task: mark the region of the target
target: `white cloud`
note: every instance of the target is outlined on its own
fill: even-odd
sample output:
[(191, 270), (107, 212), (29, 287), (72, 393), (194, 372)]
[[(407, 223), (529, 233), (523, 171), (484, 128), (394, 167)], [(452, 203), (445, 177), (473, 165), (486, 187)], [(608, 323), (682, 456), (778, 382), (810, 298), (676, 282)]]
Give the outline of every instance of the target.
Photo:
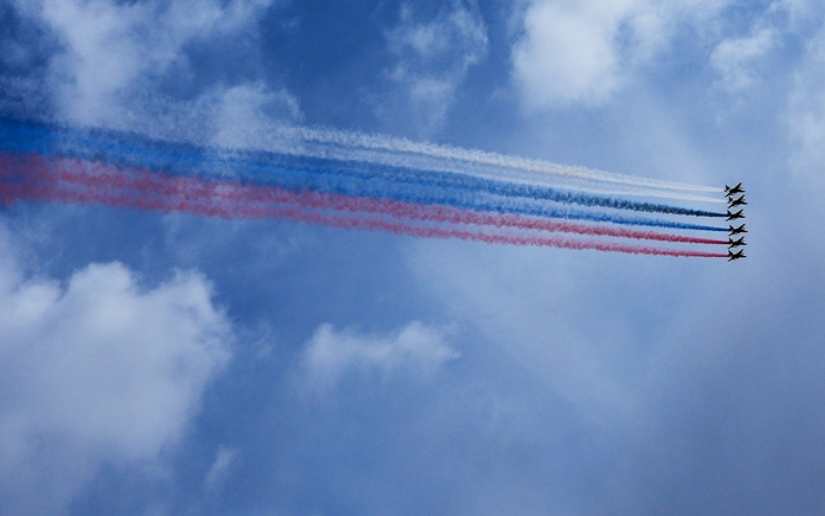
[(710, 63), (719, 76), (718, 85), (730, 94), (739, 94), (753, 87), (760, 80), (760, 72), (764, 72), (768, 66), (767, 59), (782, 47), (784, 38), (792, 34), (806, 40), (821, 21), (823, 8), (808, 0), (773, 0), (762, 11), (758, 11), (751, 23), (746, 34), (722, 38), (716, 45), (710, 56)]
[(729, 0), (532, 0), (523, 13), (522, 34), (515, 42), (512, 54), (513, 78), (527, 109), (542, 109), (571, 104), (599, 105), (608, 101), (632, 78), (639, 68), (667, 48), (676, 28), (683, 22), (703, 26), (724, 8)]
[(825, 82), (825, 25), (818, 34), (810, 40), (803, 59), (795, 75), (792, 89), (790, 93), (785, 120), (789, 136), (794, 145), (794, 160), (797, 169), (806, 169), (820, 170), (825, 159), (825, 90), (822, 86)]
[(718, 86), (730, 93), (740, 93), (752, 87), (759, 78), (760, 65), (764, 68), (763, 63), (770, 54), (782, 45), (783, 37), (790, 33), (801, 33), (806, 32), (804, 20), (816, 19), (814, 6), (806, 0), (775, 0), (755, 17), (746, 35), (740, 35), (724, 38), (715, 47), (710, 57), (710, 63), (719, 76)]
[[(479, 334), (478, 348), (489, 348), (496, 361), (495, 366), (535, 380), (535, 387), (550, 399), (562, 399), (583, 416), (600, 424), (607, 422), (618, 427), (638, 416), (638, 394), (632, 387), (619, 381), (626, 372), (628, 347), (612, 345), (629, 339), (627, 324), (620, 316), (610, 316), (611, 321), (599, 320), (597, 324), (577, 324), (576, 318), (587, 312), (599, 314), (598, 302), (581, 294), (592, 288), (596, 292), (605, 293), (602, 283), (610, 270), (605, 257), (561, 252), (535, 253), (530, 249), (491, 247), (480, 253), (475, 249), (459, 246), (449, 248), (436, 242), (414, 241), (405, 256), (413, 272), (421, 278), (429, 278), (421, 284), (431, 292), (433, 303), (442, 304), (448, 316), (472, 326)], [(645, 272), (653, 275), (654, 267), (647, 265)]]
[[(393, 82), (398, 90), (404, 109), (414, 121), (420, 133), (427, 134), (438, 130), (443, 124), (458, 89), (471, 67), (479, 63), (486, 57), (488, 44), (487, 29), (477, 5), (474, 1), (454, 0), (433, 19), (425, 22), (417, 22), (411, 3), (402, 6), (400, 24), (385, 33), (388, 48), (394, 59), (394, 65), (386, 70), (387, 77)], [(387, 106), (379, 106), (379, 112)]]
[(218, 450), (214, 461), (207, 473), (204, 482), (205, 486), (208, 491), (213, 492), (219, 489), (225, 480), (232, 466), (237, 462), (238, 454), (238, 449), (221, 446)]
[(221, 312), (212, 305), (208, 283), (196, 273), (179, 273), (171, 280), (151, 290), (139, 288), (130, 270), (119, 264), (91, 265), (73, 274), (64, 286), (54, 280), (24, 277), (12, 255), (11, 238), (0, 227), (0, 389), (4, 394), (0, 399), (0, 495), (7, 510), (20, 514), (59, 513), (104, 464), (129, 465), (155, 462), (164, 449), (178, 442), (199, 406), (204, 388), (228, 360), (232, 328)]
[(792, 26), (801, 24), (804, 20), (809, 19), (816, 18), (815, 14), (822, 9), (817, 0), (774, 0), (771, 5), (771, 10), (784, 12), (788, 14)]
[(213, 101), (206, 101), (215, 104), (215, 124), (217, 132), (214, 138), (216, 144), (233, 147), (272, 147), (272, 137), (270, 132), (272, 121), (299, 122), (304, 118), (297, 99), (285, 89), (271, 90), (261, 83), (252, 83), (239, 85), (218, 92)]
[(271, 0), (233, 0), (229, 2), (187, 0), (172, 2), (156, 0), (138, 3), (126, 3), (107, 0), (45, 0), (30, 2), (18, 0), (18, 9), (41, 22), (53, 32), (62, 46), (62, 51), (53, 56), (50, 62), (51, 80), (65, 115), (76, 121), (92, 123), (117, 117), (117, 106), (127, 98), (138, 93), (146, 78), (162, 76), (171, 67), (185, 63), (183, 49), (188, 43), (199, 38), (232, 33), (245, 28), (265, 8), (271, 4)]
[[(188, 49), (195, 46), (258, 36), (255, 25), (266, 8), (281, 4), (282, 0), (220, 0), (168, 2), (157, 0), (128, 4), (109, 0), (41, 0), (37, 2), (18, 2), (18, 11), (56, 39), (58, 44), (48, 57), (46, 78), (15, 79), (0, 76), (0, 109), (7, 113), (40, 114), (51, 112), (46, 106), (55, 106), (57, 117), (74, 124), (86, 124), (142, 133), (151, 137), (237, 147), (275, 147), (293, 144), (277, 134), (280, 127), (302, 121), (303, 115), (298, 99), (283, 87), (274, 87), (260, 80), (232, 80), (228, 83), (199, 84), (188, 100), (172, 99), (167, 94), (169, 78), (189, 77)], [(37, 42), (26, 42), (34, 49)]]
[(752, 34), (744, 37), (726, 39), (719, 43), (713, 51), (710, 58), (712, 65), (720, 76), (720, 86), (726, 90), (733, 93), (741, 91), (750, 87), (756, 79), (754, 69), (760, 58), (764, 56), (777, 45), (778, 36), (776, 31), (770, 27), (762, 27), (754, 30)]
[(333, 387), (349, 372), (372, 373), (377, 372), (385, 377), (397, 372), (406, 371), (418, 376), (427, 376), (432, 374), (447, 362), (458, 358), (459, 353), (449, 346), (445, 333), (437, 329), (418, 322), (412, 322), (393, 334), (385, 335), (361, 335), (351, 332), (339, 331), (327, 324), (320, 326), (307, 344), (302, 358), (307, 381), (313, 390), (325, 391)]

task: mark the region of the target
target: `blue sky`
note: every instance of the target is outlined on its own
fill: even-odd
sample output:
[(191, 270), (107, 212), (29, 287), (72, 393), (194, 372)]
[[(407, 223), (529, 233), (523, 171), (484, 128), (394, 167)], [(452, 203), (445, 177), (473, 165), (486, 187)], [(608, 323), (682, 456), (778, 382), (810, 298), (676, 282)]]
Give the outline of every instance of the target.
[(816, 324), (825, 306), (825, 246), (821, 238), (825, 112), (825, 10), (813, 0), (693, 0), (361, 2), (262, 0), (120, 2), (112, 0), (0, 0), (0, 108), (4, 113), (104, 126), (228, 145), (253, 144), (266, 129), (283, 124), (323, 126), (447, 143), (662, 179), (708, 184), (745, 180), (750, 201), (748, 260), (730, 264), (432, 241), (269, 221), (224, 221), (93, 207), (17, 203), (0, 209), (0, 496), (8, 514), (220, 514), (271, 515), (403, 514), (822, 514), (825, 510), (822, 437), (825, 433), (825, 336)]

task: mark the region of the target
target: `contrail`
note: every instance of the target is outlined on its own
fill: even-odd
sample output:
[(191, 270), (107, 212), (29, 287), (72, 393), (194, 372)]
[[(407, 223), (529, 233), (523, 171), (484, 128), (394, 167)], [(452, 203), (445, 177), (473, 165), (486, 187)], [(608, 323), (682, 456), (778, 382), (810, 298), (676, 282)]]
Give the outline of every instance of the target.
[(274, 154), (225, 153), (219, 156), (210, 149), (135, 140), (123, 142), (123, 134), (114, 139), (105, 134), (70, 133), (59, 139), (59, 146), (38, 145), (32, 131), (28, 131), (26, 138), (18, 138), (21, 150), (43, 153), (55, 152), (85, 158), (103, 155), (109, 160), (132, 166), (142, 165), (192, 173), (193, 168), (208, 173), (223, 173), (228, 169), (251, 180), (273, 182), (302, 178), (300, 186), (314, 188), (333, 187), (327, 177), (337, 177), (344, 181), (357, 180), (368, 181), (373, 188), (381, 181), (387, 191), (399, 183), (422, 188), (450, 189), (508, 197), (523, 198), (584, 206), (629, 210), (650, 213), (723, 218), (725, 213), (644, 202), (640, 202), (549, 187), (507, 182), (463, 174), (421, 170), (360, 162), (338, 161), (314, 157), (292, 157)]
[(414, 237), (452, 239), (519, 246), (550, 247), (641, 255), (708, 258), (726, 258), (727, 254), (685, 250), (679, 250), (557, 238), (525, 237), (430, 227), (422, 227), (376, 219), (353, 218), (327, 215), (298, 208), (273, 208), (237, 207), (230, 209), (220, 206), (205, 206), (182, 199), (174, 199), (168, 202), (161, 198), (148, 198), (93, 191), (74, 191), (57, 188), (55, 184), (27, 185), (15, 185), (0, 181), (0, 198), (21, 198), (72, 203), (91, 203), (164, 212), (181, 212), (225, 218), (274, 218), (347, 229), (373, 230)]
[[(387, 192), (385, 188), (376, 188), (373, 183), (366, 187), (350, 184), (322, 184), (317, 184), (314, 190), (319, 193), (343, 195), (351, 197), (373, 196), (381, 200), (428, 205), (443, 205), (455, 208), (486, 212), (574, 220), (584, 220), (624, 225), (657, 227), (679, 229), (725, 232), (726, 228), (653, 219), (628, 217), (605, 213), (586, 212), (573, 210), (563, 210), (527, 203), (518, 203), (507, 200), (489, 200), (467, 195), (434, 195), (430, 193), (404, 192)], [(306, 192), (305, 184), (282, 183), (277, 186), (293, 192)], [(44, 169), (49, 163), (40, 158), (30, 156), (26, 159), (32, 160), (30, 166), (36, 169)]]
[[(643, 178), (574, 166), (559, 165), (543, 161), (437, 144), (417, 142), (408, 139), (322, 128), (270, 126), (246, 130), (248, 138), (243, 138), (245, 149), (284, 150), (281, 145), (287, 140), (289, 149), (301, 146), (295, 152), (318, 153), (362, 152), (374, 154), (377, 159), (391, 159), (397, 162), (412, 159), (436, 162), (449, 166), (455, 164), (465, 170), (472, 167), (496, 170), (496, 177), (503, 173), (530, 174), (538, 178), (543, 176), (557, 179), (574, 179), (661, 190), (662, 195), (668, 192), (689, 192), (719, 194), (720, 188)], [(136, 131), (146, 136), (165, 140), (201, 144), (209, 138), (209, 131), (204, 129), (210, 116), (196, 103), (188, 103), (155, 97), (143, 101), (140, 113), (152, 112), (149, 118), (126, 113), (127, 120), (113, 120), (106, 122), (110, 131)], [(32, 113), (48, 113), (48, 99), (42, 95), (42, 89), (37, 82), (3, 78), (0, 82), (0, 113), (32, 119)], [(61, 125), (62, 121), (38, 115), (38, 124)], [(39, 106), (43, 109), (25, 109), (20, 106)]]
[[(174, 178), (144, 171), (122, 171), (110, 166), (67, 159), (47, 160), (37, 157), (17, 158), (29, 176), (80, 185), (86, 188), (104, 190), (126, 190), (147, 194), (181, 198), (188, 201), (227, 202), (246, 207), (253, 203), (290, 204), (305, 208), (383, 214), (399, 218), (457, 224), (478, 225), (558, 232), (680, 243), (720, 245), (727, 245), (729, 241), (644, 231), (638, 231), (560, 222), (505, 215), (492, 215), (467, 212), (440, 206), (424, 206), (372, 199), (323, 194), (312, 192), (296, 193), (274, 187), (246, 186), (230, 181), (208, 181), (192, 178)], [(0, 171), (13, 169), (8, 159), (0, 154)]]
[[(276, 154), (349, 162), (358, 160), (360, 166), (386, 167), (382, 172), (418, 171), (450, 173), (501, 181), (503, 172), (506, 180), (517, 183), (523, 182), (548, 186), (548, 175), (532, 173), (525, 169), (510, 169), (480, 160), (445, 160), (426, 153), (422, 155), (374, 150), (384, 148), (373, 144), (346, 146), (334, 139), (319, 147), (318, 134), (338, 136), (340, 141), (350, 141), (349, 136), (355, 137), (353, 142), (389, 142), (404, 143), (399, 147), (420, 146), (490, 157), (500, 160), (511, 159), (501, 155), (426, 144), (418, 144), (405, 140), (337, 132), (295, 128), (277, 130), (273, 139), (291, 138), (297, 144), (277, 149)], [(209, 148), (188, 143), (153, 140), (137, 134), (100, 129), (80, 129), (6, 120), (0, 129), (6, 141), (21, 144), (29, 151), (43, 152), (47, 149), (35, 148), (38, 137), (45, 140), (53, 150), (63, 152), (74, 151), (120, 153), (139, 155), (143, 158), (163, 156), (165, 149), (167, 162), (169, 152), (174, 153), (178, 162), (185, 166), (194, 159), (204, 165), (209, 156), (207, 151), (221, 156), (221, 161), (248, 155), (260, 156), (267, 153), (254, 150)], [(637, 181), (630, 183), (615, 180), (612, 184), (616, 187), (623, 187), (625, 194), (703, 202), (724, 203), (720, 198), (671, 193), (655, 190), (664, 186), (638, 185), (652, 181), (622, 175)], [(554, 176), (556, 187), (560, 178), (599, 183), (605, 181), (595, 176), (586, 174)], [(569, 189), (597, 195), (608, 195), (612, 192), (603, 188), (589, 188), (578, 185), (567, 185)], [(566, 169), (576, 168), (517, 158), (513, 160)], [(719, 188), (700, 190), (718, 193)], [(306, 135), (308, 140), (299, 135)]]
[[(468, 174), (489, 179), (560, 187), (559, 180), (575, 181), (565, 186), (577, 191), (599, 195), (624, 195), (716, 204), (725, 204), (724, 200), (716, 196), (681, 193), (677, 191), (656, 189), (652, 187), (614, 183), (603, 185), (601, 181), (588, 177), (558, 176), (480, 164), (473, 162), (464, 162), (445, 160), (433, 157), (373, 151), (356, 148), (332, 146), (312, 146), (304, 145), (300, 147), (280, 149), (285, 154), (299, 155), (347, 161), (352, 160), (381, 165)], [(719, 187), (704, 191), (719, 193)]]
[(566, 166), (543, 161), (437, 144), (416, 142), (407, 139), (330, 130), (303, 128), (286, 128), (279, 131), (289, 135), (295, 135), (305, 141), (337, 146), (345, 148), (359, 148), (403, 154), (419, 155), (467, 164), (473, 164), (540, 173), (560, 177), (586, 179), (595, 181), (669, 190), (714, 193), (720, 192), (718, 187), (704, 186), (650, 179), (590, 169), (578, 166)]

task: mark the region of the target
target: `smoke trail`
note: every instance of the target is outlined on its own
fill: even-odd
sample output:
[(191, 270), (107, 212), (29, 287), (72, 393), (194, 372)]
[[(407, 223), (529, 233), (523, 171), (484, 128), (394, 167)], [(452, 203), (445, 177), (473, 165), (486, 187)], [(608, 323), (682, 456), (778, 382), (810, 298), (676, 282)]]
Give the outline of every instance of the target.
[[(433, 168), (437, 171), (446, 169), (466, 177), (469, 170), (487, 179), (500, 180), (502, 170), (495, 168), (480, 169), (469, 165), (444, 167), (447, 162), (432, 160), (414, 160), (382, 159), (369, 161), (376, 156), (353, 149), (341, 149), (337, 151), (284, 148), (279, 153), (203, 147), (185, 143), (152, 140), (136, 134), (96, 129), (80, 129), (6, 120), (0, 122), (0, 134), (7, 145), (17, 145), (20, 151), (43, 153), (70, 153), (78, 157), (90, 157), (102, 152), (108, 154), (110, 158), (132, 159), (124, 164), (135, 165), (141, 164), (168, 168), (178, 165), (190, 168), (195, 162), (202, 167), (215, 165), (215, 156), (219, 156), (218, 170), (227, 170), (226, 160), (230, 158), (253, 157), (259, 161), (272, 162), (273, 158), (283, 160), (292, 157), (291, 166), (300, 163), (300, 158), (326, 160), (321, 166), (327, 168), (338, 163), (351, 163), (355, 160), (362, 160), (358, 164), (359, 168), (372, 167), (371, 173), (403, 172), (412, 170)], [(720, 197), (702, 197), (682, 195), (671, 195), (649, 190), (629, 190), (625, 187), (625, 193), (665, 197), (675, 197), (683, 200), (720, 203)], [(546, 179), (541, 176), (511, 174), (508, 179), (546, 184)], [(153, 159), (161, 162), (136, 163), (135, 159)], [(581, 186), (571, 185), (573, 189), (586, 192)], [(596, 193), (610, 193), (596, 189)]]
[(475, 164), (540, 173), (559, 177), (578, 178), (604, 182), (669, 190), (718, 193), (720, 188), (643, 178), (589, 169), (578, 166), (566, 166), (538, 160), (509, 156), (478, 150), (473, 150), (429, 143), (422, 143), (400, 138), (394, 138), (381, 135), (370, 135), (331, 130), (300, 128), (282, 129), (287, 134), (295, 134), (305, 141), (314, 142), (346, 148), (360, 148), (404, 154), (421, 155), (466, 164)]
[[(377, 195), (395, 188), (399, 183), (419, 188), (449, 189), (477, 193), (595, 207), (631, 210), (640, 212), (707, 217), (726, 217), (725, 213), (628, 200), (526, 184), (512, 183), (461, 174), (383, 166), (363, 162), (339, 161), (309, 157), (298, 157), (275, 154), (230, 152), (219, 156), (209, 149), (178, 144), (174, 145), (142, 141), (131, 136), (99, 134), (65, 130), (60, 135), (58, 153), (83, 158), (105, 156), (108, 161), (131, 166), (147, 166), (172, 170), (189, 174), (194, 169), (213, 174), (224, 172), (228, 169), (249, 180), (277, 184), (291, 181), (294, 185), (317, 189), (323, 184), (334, 187), (334, 181), (345, 182), (355, 180), (366, 182), (372, 186)], [(55, 152), (47, 145), (37, 145), (37, 132), (49, 134), (45, 128), (23, 127), (23, 134), (16, 138), (19, 150), (42, 153)]]
[(298, 208), (274, 208), (205, 206), (182, 199), (166, 200), (162, 198), (149, 198), (119, 195), (111, 192), (75, 191), (62, 189), (53, 184), (35, 184), (15, 185), (0, 181), (0, 197), (17, 198), (74, 203), (93, 203), (164, 212), (181, 212), (225, 218), (275, 218), (347, 229), (357, 229), (389, 232), (394, 234), (425, 238), (456, 239), (494, 244), (503, 244), (519, 246), (548, 247), (642, 255), (682, 257), (726, 258), (728, 254), (635, 246), (568, 239), (499, 235), (461, 230), (417, 226), (375, 219), (362, 219), (327, 215)]
[[(585, 220), (623, 225), (659, 227), (677, 229), (725, 232), (727, 229), (714, 226), (688, 224), (663, 220), (624, 217), (608, 214), (567, 210), (559, 210), (536, 205), (498, 201), (494, 202), (469, 196), (432, 196), (417, 194), (413, 192), (396, 192), (380, 200), (427, 205), (445, 205), (455, 208), (478, 211), (561, 219)], [(16, 158), (12, 156), (0, 156), (6, 168), (17, 166), (23, 175), (28, 170), (47, 170), (51, 166), (49, 161), (33, 156)], [(384, 190), (380, 188), (376, 191), (351, 185), (334, 185), (330, 187), (317, 188), (316, 193), (336, 194), (351, 197), (359, 197), (375, 195), (380, 199)], [(280, 185), (286, 190), (299, 193), (307, 193), (300, 185)], [(185, 179), (179, 176), (178, 181)]]
[[(725, 204), (724, 200), (716, 196), (681, 193), (638, 186), (617, 184), (602, 185), (600, 181), (586, 178), (549, 176), (522, 170), (512, 170), (505, 168), (469, 162), (458, 162), (431, 157), (364, 150), (359, 148), (331, 146), (310, 146), (304, 145), (299, 148), (286, 148), (279, 150), (285, 154), (330, 159), (338, 161), (354, 161), (399, 168), (440, 171), (476, 176), (494, 180), (506, 180), (511, 182), (558, 187), (561, 180), (570, 182), (566, 187), (573, 190), (594, 195), (626, 195), (636, 197), (649, 197), (694, 202), (717, 204)], [(714, 189), (714, 193), (718, 193), (719, 189)]]
[[(490, 168), (504, 172), (528, 173), (537, 177), (546, 176), (567, 179), (581, 179), (590, 181), (670, 191), (709, 193), (719, 193), (720, 188), (644, 178), (589, 169), (584, 167), (560, 165), (538, 160), (509, 156), (488, 152), (428, 143), (414, 142), (407, 139), (371, 134), (355, 133), (326, 129), (275, 126), (266, 131), (266, 137), (256, 139), (282, 142), (287, 141), (302, 143), (300, 151), (310, 155), (324, 154), (333, 155), (357, 151), (375, 156), (379, 160), (393, 160), (394, 164), (403, 165), (412, 157), (445, 164), (453, 164), (465, 169), (469, 167)], [(261, 145), (257, 150), (272, 151), (272, 145)], [(180, 142), (180, 135), (175, 134), (171, 136)]]
[(704, 217), (724, 217), (725, 213), (628, 200), (554, 188), (500, 181), (460, 174), (398, 168), (376, 167), (369, 163), (321, 161), (316, 158), (304, 158), (288, 163), (261, 162), (256, 163), (232, 162), (240, 164), (240, 171), (250, 173), (251, 179), (258, 181), (262, 179), (266, 182), (274, 164), (279, 172), (294, 173), (308, 172), (310, 174), (308, 183), (312, 184), (315, 174), (336, 176), (371, 181), (375, 184), (391, 179), (392, 183), (385, 183), (389, 189), (395, 183), (405, 183), (415, 187), (436, 188), (440, 190), (453, 189), (474, 193), (578, 205), (589, 207), (614, 208), (641, 212)]
[(389, 153), (368, 152), (355, 148), (309, 148), (303, 147), (299, 149), (290, 148), (284, 149), (282, 153), (343, 161), (355, 161), (392, 167), (449, 172), (487, 178), (487, 179), (554, 187), (563, 187), (576, 191), (595, 195), (612, 196), (621, 195), (635, 197), (643, 197), (715, 204), (725, 204), (725, 200), (716, 195), (712, 196), (653, 189), (644, 187), (611, 183), (606, 184), (590, 179), (557, 177), (517, 170), (510, 170), (499, 167), (487, 166), (471, 163), (460, 163), (421, 156), (401, 156)]
[[(670, 191), (704, 192), (718, 194), (718, 188), (647, 179), (578, 167), (563, 166), (545, 162), (447, 146), (415, 142), (399, 138), (318, 128), (311, 128), (271, 126), (262, 130), (257, 127), (246, 140), (255, 142), (255, 146), (262, 150), (271, 150), (285, 140), (301, 143), (306, 152), (335, 152), (339, 149), (346, 153), (358, 150), (380, 156), (386, 155), (399, 162), (415, 158), (456, 164), (464, 169), (468, 167), (495, 167), (502, 170), (533, 172), (537, 176), (582, 179), (655, 188)], [(209, 115), (196, 103), (183, 103), (154, 96), (141, 104), (141, 114), (151, 110), (152, 117), (131, 115), (127, 124), (115, 120), (105, 122), (111, 130), (132, 130), (138, 123), (140, 133), (157, 138), (194, 143), (203, 143), (206, 133), (201, 129)], [(16, 97), (9, 106), (0, 112), (30, 118), (33, 113), (48, 113), (48, 99), (43, 96), (36, 82), (9, 82), (6, 78), (0, 84), (0, 97)], [(20, 109), (23, 103), (47, 106), (43, 109)], [(56, 119), (40, 115), (41, 122), (54, 124)], [(43, 99), (37, 102), (30, 99)]]
[[(43, 179), (62, 181), (92, 189), (113, 190), (128, 190), (140, 193), (182, 198), (191, 201), (212, 202), (216, 200), (247, 206), (253, 203), (292, 204), (305, 208), (383, 214), (399, 218), (446, 223), (479, 225), (603, 236), (681, 243), (726, 245), (729, 241), (643, 231), (637, 231), (558, 222), (514, 216), (478, 214), (439, 206), (424, 206), (372, 199), (323, 194), (312, 192), (296, 193), (277, 188), (256, 186), (251, 187), (228, 181), (206, 181), (190, 178), (171, 178), (143, 171), (120, 171), (109, 166), (80, 162), (67, 159), (46, 162), (40, 158), (29, 159), (27, 169), (31, 179), (35, 173)], [(7, 161), (0, 155), (0, 169), (9, 167), (2, 167)]]

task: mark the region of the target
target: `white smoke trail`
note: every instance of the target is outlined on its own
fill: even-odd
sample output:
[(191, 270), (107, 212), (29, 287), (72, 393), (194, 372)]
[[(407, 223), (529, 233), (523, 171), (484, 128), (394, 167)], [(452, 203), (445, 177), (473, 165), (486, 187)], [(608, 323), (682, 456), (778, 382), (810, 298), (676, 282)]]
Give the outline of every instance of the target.
[[(558, 188), (599, 195), (615, 195), (666, 199), (715, 204), (725, 204), (725, 200), (719, 195), (711, 196), (681, 191), (657, 189), (650, 187), (600, 181), (590, 178), (582, 178), (571, 176), (555, 176), (517, 169), (478, 163), (443, 159), (427, 155), (406, 154), (385, 150), (376, 150), (321, 143), (303, 138), (305, 129), (290, 128), (282, 130), (289, 132), (290, 136), (281, 135), (276, 139), (302, 143), (291, 148), (279, 148), (279, 151), (295, 155), (367, 162), (373, 164), (424, 170), (442, 171), (470, 175), (487, 179)], [(719, 193), (719, 188), (712, 190)]]
[[(720, 188), (643, 178), (574, 166), (560, 165), (544, 161), (405, 139), (381, 135), (302, 127), (256, 124), (255, 129), (235, 139), (229, 151), (269, 151), (301, 156), (327, 158), (349, 161), (358, 161), (385, 166), (459, 173), (490, 179), (553, 187), (591, 194), (658, 198), (692, 202), (724, 204)], [(198, 102), (181, 103), (156, 98), (143, 100), (141, 112), (124, 110), (117, 116), (98, 123), (99, 128), (130, 131), (160, 140), (206, 145), (222, 144), (210, 139), (208, 134), (215, 124), (214, 106)], [(2, 81), (8, 92), (18, 92), (12, 103), (16, 105), (21, 98), (38, 105), (38, 88), (29, 84), (19, 85)], [(20, 109), (11, 109), (0, 101), (0, 112), (19, 114)], [(43, 109), (25, 109), (27, 113), (45, 114)], [(48, 123), (65, 123), (65, 121), (40, 119)], [(246, 142), (242, 147), (237, 145), (238, 141)]]
[(282, 128), (283, 134), (291, 134), (306, 142), (337, 146), (345, 148), (394, 153), (398, 155), (421, 156), (426, 158), (450, 161), (465, 165), (476, 165), (494, 167), (500, 169), (548, 175), (558, 177), (589, 180), (593, 181), (654, 189), (690, 192), (721, 193), (719, 187), (696, 185), (645, 178), (590, 169), (583, 167), (556, 164), (544, 161), (443, 145), (412, 141), (408, 139), (324, 129), (298, 128)]

